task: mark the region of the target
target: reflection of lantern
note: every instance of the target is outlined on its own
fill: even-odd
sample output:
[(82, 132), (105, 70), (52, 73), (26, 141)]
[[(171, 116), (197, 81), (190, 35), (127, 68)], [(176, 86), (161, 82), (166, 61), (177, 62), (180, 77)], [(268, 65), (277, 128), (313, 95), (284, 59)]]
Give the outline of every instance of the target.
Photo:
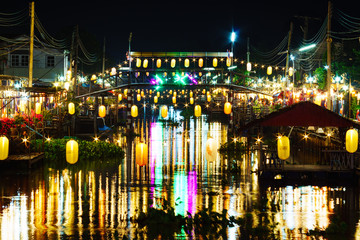
[(201, 77), (202, 76), (202, 72), (199, 72), (199, 76)]
[(191, 98), (192, 96), (193, 98), (193, 92), (191, 90), (189, 94)]
[(229, 67), (231, 66), (231, 59), (230, 58), (226, 58), (226, 66)]
[(213, 67), (217, 67), (218, 63), (218, 62), (217, 58), (214, 58), (213, 61)]
[(41, 102), (40, 104), (39, 102), (35, 104), (35, 112), (36, 114), (40, 114), (41, 112)]
[(217, 142), (211, 137), (207, 139), (206, 143), (206, 147), (205, 156), (208, 161), (211, 162), (215, 161), (217, 156)]
[(144, 59), (143, 64), (143, 68), (147, 68), (148, 66), (148, 59)]
[(142, 98), (143, 96), (144, 98), (144, 91), (143, 90), (140, 92)]
[(190, 97), (190, 104), (193, 104), (194, 102), (194, 98), (192, 97)]
[(176, 64), (176, 60), (175, 59), (171, 59), (171, 68), (174, 68)]
[(136, 162), (139, 166), (143, 166), (147, 164), (148, 160), (148, 148), (147, 144), (143, 143), (138, 143), (136, 146)]
[(150, 88), (149, 93), (150, 94), (152, 94), (152, 90)]
[(183, 94), (184, 96), (185, 90), (182, 90), (181, 94), (182, 92), (182, 96)]
[(189, 59), (185, 59), (184, 64), (185, 67), (188, 68), (190, 63)]
[(176, 104), (176, 96), (173, 96), (172, 99), (173, 104)]
[(286, 136), (280, 136), (282, 137), (278, 137), (277, 144), (278, 153), (278, 157), (283, 160), (289, 158), (290, 154), (290, 145), (289, 138)]
[(78, 143), (76, 141), (71, 139), (66, 144), (66, 161), (71, 164), (73, 164), (77, 162), (78, 160)]
[(354, 129), (349, 129), (346, 133), (346, 149), (349, 153), (353, 153), (357, 151), (358, 145), (358, 132)]
[(248, 62), (246, 66), (248, 72), (249, 71), (250, 72), (252, 68), (252, 66), (250, 62)]
[(161, 116), (162, 118), (166, 118), (168, 114), (168, 107), (165, 105), (164, 104), (161, 108)]
[(270, 66), (268, 66), (267, 70), (267, 74), (270, 75), (272, 74), (272, 67)]
[(160, 97), (160, 92), (157, 92), (157, 97)]
[(157, 59), (156, 64), (157, 68), (160, 68), (161, 66), (161, 59)]
[(100, 105), (99, 108), (99, 117), (103, 117), (102, 118), (106, 116), (106, 107), (104, 105)]
[(200, 117), (201, 115), (201, 106), (199, 105), (195, 105), (194, 112), (195, 117)]
[(131, 108), (131, 116), (133, 117), (137, 117), (138, 115), (138, 107), (135, 105), (134, 104)]
[(210, 102), (211, 102), (211, 95), (207, 95), (207, 101)]
[(154, 96), (154, 103), (157, 103), (158, 101), (158, 97), (156, 96)]
[(226, 114), (230, 114), (232, 110), (232, 106), (230, 102), (226, 102), (224, 105), (224, 113)]
[(172, 90), (169, 90), (169, 94), (172, 94)]
[(73, 115), (75, 112), (75, 104), (71, 102), (68, 104), (68, 110), (69, 114)]
[(120, 94), (122, 93), (118, 94), (118, 101), (121, 101), (122, 99), (122, 94)]
[(141, 60), (142, 59), (138, 58), (136, 60), (136, 67), (139, 67), (137, 68), (141, 67)]
[(198, 64), (198, 65), (200, 68), (203, 67), (203, 58), (200, 58)]
[(173, 96), (176, 97), (177, 96), (177, 92), (175, 91), (174, 90)]
[(127, 96), (128, 92), (128, 89), (125, 89), (124, 91), (124, 95)]
[(137, 101), (140, 101), (141, 99), (141, 95), (139, 94), (137, 94)]
[(1, 136), (0, 139), (0, 160), (4, 160), (8, 158), (9, 148), (9, 141), (7, 137), (5, 136)]
[(291, 66), (289, 69), (289, 75), (290, 77), (293, 76), (294, 70)]

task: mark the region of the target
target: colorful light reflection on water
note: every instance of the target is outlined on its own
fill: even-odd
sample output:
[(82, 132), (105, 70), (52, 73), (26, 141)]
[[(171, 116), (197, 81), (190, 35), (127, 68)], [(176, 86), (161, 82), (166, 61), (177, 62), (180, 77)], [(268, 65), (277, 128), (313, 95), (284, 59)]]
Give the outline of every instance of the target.
[[(146, 212), (151, 207), (160, 208), (166, 200), (175, 210), (177, 214), (194, 214), (198, 211), (207, 208), (220, 213), (225, 209), (233, 216), (242, 216), (248, 212), (253, 214), (256, 220), (258, 216), (253, 207), (263, 197), (270, 199), (274, 204), (278, 204), (279, 208), (274, 214), (282, 239), (287, 239), (290, 232), (293, 238), (305, 239), (304, 231), (318, 227), (324, 230), (329, 224), (329, 217), (336, 212), (340, 212), (356, 221), (359, 197), (357, 191), (349, 187), (311, 186), (297, 186), (265, 187), (260, 185), (256, 174), (244, 175), (249, 170), (253, 171), (257, 169), (258, 156), (256, 152), (248, 157), (249, 165), (244, 160), (242, 177), (236, 178), (226, 175), (223, 167), (228, 163), (218, 155), (215, 161), (208, 161), (205, 156), (205, 143), (210, 136), (220, 143), (227, 141), (227, 127), (219, 122), (207, 122), (205, 118), (198, 118), (184, 121), (181, 125), (170, 125), (160, 122), (137, 121), (135, 128), (149, 145), (149, 163), (147, 167), (140, 168), (134, 164), (134, 142), (131, 149), (127, 154), (127, 160), (115, 168), (107, 169), (67, 169), (61, 170), (51, 169), (39, 170), (27, 175), (9, 174), (1, 175), (0, 191), (1, 211), (1, 239), (60, 239), (70, 236), (76, 239), (116, 239), (124, 235), (132, 239), (136, 236), (136, 225), (129, 220), (140, 210)], [(238, 229), (235, 227), (227, 229), (228, 239), (238, 239)], [(170, 110), (169, 118), (178, 119), (179, 115), (174, 110)], [(359, 239), (359, 227), (354, 226), (355, 239)], [(188, 236), (184, 231), (176, 237), (181, 238)]]

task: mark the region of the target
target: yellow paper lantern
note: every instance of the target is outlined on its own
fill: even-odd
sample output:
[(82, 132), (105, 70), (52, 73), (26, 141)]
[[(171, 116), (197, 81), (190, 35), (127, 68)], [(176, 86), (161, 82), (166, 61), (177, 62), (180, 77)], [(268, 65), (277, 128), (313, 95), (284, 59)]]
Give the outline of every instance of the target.
[(122, 99), (122, 94), (120, 94), (122, 93), (118, 94), (118, 101), (121, 101)]
[(138, 58), (136, 60), (136, 67), (139, 67), (137, 68), (141, 67), (141, 60), (142, 59)]
[(232, 110), (232, 106), (230, 102), (226, 102), (224, 105), (224, 113), (227, 114), (231, 114)]
[(189, 59), (185, 59), (184, 64), (185, 67), (188, 68), (190, 63)]
[(173, 96), (176, 97), (177, 96), (177, 92), (175, 91), (174, 90)]
[(148, 66), (148, 59), (144, 59), (143, 64), (143, 68), (147, 68)]
[(160, 97), (160, 92), (157, 92), (157, 97)]
[(226, 58), (226, 66), (229, 67), (231, 66), (231, 58)]
[(144, 91), (143, 90), (140, 92), (142, 98), (143, 96), (144, 98)]
[(41, 103), (37, 102), (35, 105), (35, 112), (36, 114), (40, 114), (41, 112)]
[(192, 96), (193, 98), (193, 92), (191, 90), (189, 94), (191, 98)]
[(293, 76), (294, 70), (291, 66), (288, 71), (289, 71), (289, 75), (290, 77)]
[(148, 162), (148, 148), (147, 144), (143, 143), (138, 143), (136, 146), (136, 162), (139, 166), (143, 166), (147, 164)]
[(106, 115), (106, 107), (104, 105), (100, 105), (99, 108), (99, 117), (100, 117), (104, 118)]
[(183, 94), (184, 96), (185, 90), (182, 90), (181, 94), (182, 92), (182, 96)]
[(127, 96), (128, 92), (128, 89), (125, 89), (124, 91), (124, 95)]
[(214, 58), (213, 61), (213, 67), (217, 67), (218, 63), (218, 59), (216, 58)]
[(285, 159), (289, 158), (290, 154), (290, 142), (288, 137), (286, 136), (280, 136), (282, 137), (278, 137), (277, 144), (278, 155), (279, 159), (285, 160)]
[(201, 115), (201, 106), (199, 105), (195, 105), (194, 112), (195, 117), (200, 117)]
[(160, 68), (161, 66), (161, 59), (157, 59), (156, 64), (157, 68)]
[(157, 103), (158, 101), (158, 97), (156, 96), (154, 96), (154, 103)]
[(194, 98), (192, 97), (190, 97), (190, 104), (194, 104)]
[(152, 90), (150, 88), (149, 93), (150, 94), (152, 94)]
[(205, 158), (210, 162), (212, 162), (216, 160), (217, 156), (217, 151), (218, 149), (216, 140), (210, 137), (210, 138), (207, 139), (206, 144)]
[(358, 132), (354, 129), (349, 129), (346, 133), (346, 149), (349, 153), (353, 153), (357, 151), (358, 145)]
[(201, 77), (202, 76), (202, 72), (199, 72), (199, 76)]
[(78, 144), (75, 140), (71, 139), (66, 144), (66, 161), (71, 164), (75, 164), (78, 160)]
[(211, 102), (211, 95), (207, 95), (207, 101), (210, 102)]
[(72, 102), (71, 101), (68, 105), (68, 111), (70, 115), (73, 115), (75, 112), (75, 104)]
[(203, 62), (204, 64), (203, 58), (200, 58), (198, 64), (198, 65), (201, 69), (203, 66)]
[(272, 67), (270, 66), (268, 66), (267, 70), (267, 74), (270, 75), (272, 74)]
[(166, 118), (168, 114), (168, 107), (165, 105), (164, 104), (161, 108), (161, 116), (162, 118)]
[(174, 68), (176, 64), (176, 60), (175, 59), (171, 59), (171, 68)]
[(137, 101), (141, 101), (141, 95), (139, 94), (137, 94)]
[(176, 104), (176, 96), (173, 96), (172, 99), (173, 104)]
[(135, 105), (134, 104), (131, 108), (131, 116), (135, 118), (136, 117), (138, 116), (138, 107)]
[(169, 94), (172, 94), (172, 90), (169, 90)]
[(248, 72), (250, 72), (252, 70), (252, 66), (250, 62), (248, 62), (246, 66)]
[(8, 158), (9, 148), (9, 141), (7, 137), (5, 136), (1, 136), (0, 139), (0, 160), (4, 160)]

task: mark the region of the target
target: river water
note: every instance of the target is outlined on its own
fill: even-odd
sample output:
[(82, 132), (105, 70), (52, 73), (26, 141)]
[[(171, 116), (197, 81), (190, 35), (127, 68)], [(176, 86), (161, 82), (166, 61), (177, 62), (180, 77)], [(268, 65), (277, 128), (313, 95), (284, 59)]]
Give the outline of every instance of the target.
[[(253, 152), (245, 157), (241, 164), (241, 173), (230, 173), (225, 170), (227, 161), (215, 152), (215, 158), (209, 160), (205, 154), (206, 140), (212, 136), (218, 145), (228, 141), (227, 130), (228, 126), (220, 121), (210, 121), (204, 116), (194, 119), (182, 120), (177, 111), (169, 110), (169, 118), (179, 124), (171, 124), (156, 120), (142, 119), (135, 120), (135, 132), (149, 145), (149, 160), (147, 165), (140, 168), (135, 163), (135, 145), (137, 140), (128, 144), (124, 139), (117, 139), (119, 144), (126, 148), (126, 157), (123, 162), (104, 166), (94, 165), (76, 165), (58, 169), (45, 164), (38, 166), (30, 171), (18, 170), (7, 171), (3, 169), (0, 176), (0, 223), (1, 239), (7, 240), (16, 239), (121, 239), (125, 236), (129, 239), (145, 239), (149, 237), (138, 229), (136, 224), (129, 220), (140, 211), (147, 212), (150, 207), (160, 208), (167, 203), (179, 214), (184, 215), (188, 213), (192, 215), (204, 209), (208, 209), (220, 213), (226, 209), (229, 216), (242, 217), (247, 213), (253, 214), (255, 225), (259, 220), (259, 203), (266, 198), (272, 218), (268, 224), (277, 223), (276, 229), (280, 239), (312, 239), (304, 233), (316, 228), (325, 229), (329, 226), (332, 217), (337, 216), (346, 222), (350, 235), (343, 235), (344, 239), (360, 239), (359, 214), (359, 192), (356, 184), (351, 183), (344, 185), (304, 185), (300, 182), (290, 185), (259, 181), (256, 171), (258, 167), (258, 152)], [(174, 235), (175, 239), (196, 239), (201, 238), (196, 233), (181, 231)], [(240, 239), (239, 227), (235, 226), (226, 229), (226, 239)]]

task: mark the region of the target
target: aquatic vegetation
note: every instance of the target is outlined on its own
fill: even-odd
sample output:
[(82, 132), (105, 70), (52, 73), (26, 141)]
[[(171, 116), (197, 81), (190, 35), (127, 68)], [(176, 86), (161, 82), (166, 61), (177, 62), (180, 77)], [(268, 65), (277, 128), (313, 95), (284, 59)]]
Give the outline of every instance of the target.
[[(124, 151), (118, 146), (114, 144), (103, 141), (93, 141), (77, 140), (79, 147), (79, 161), (83, 161), (85, 160), (89, 161), (94, 160), (100, 161), (101, 160), (105, 160), (109, 158), (113, 158), (124, 159)], [(69, 139), (52, 139), (48, 141), (43, 142), (42, 138), (37, 140), (33, 140), (31, 143), (33, 150), (38, 151), (44, 151), (45, 159), (51, 161), (62, 161), (66, 158), (65, 153), (66, 155), (65, 147), (66, 149), (66, 144)]]

